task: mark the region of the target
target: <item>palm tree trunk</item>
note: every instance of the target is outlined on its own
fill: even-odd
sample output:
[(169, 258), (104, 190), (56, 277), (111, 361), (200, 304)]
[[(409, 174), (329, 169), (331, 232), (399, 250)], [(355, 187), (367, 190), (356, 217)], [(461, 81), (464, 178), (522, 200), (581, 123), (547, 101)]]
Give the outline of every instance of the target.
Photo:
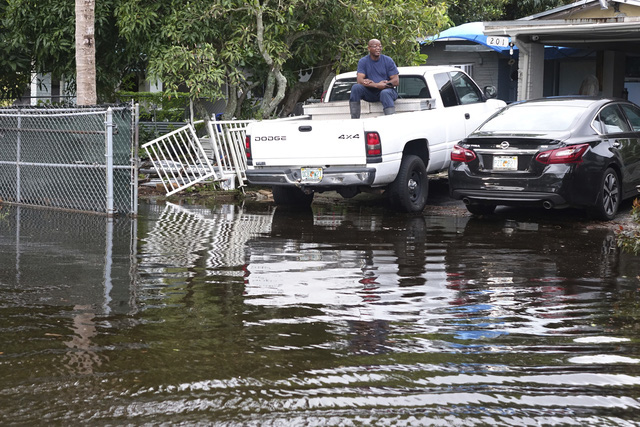
[(97, 101), (95, 57), (95, 0), (75, 0), (75, 6), (76, 28), (75, 36), (76, 46), (76, 71), (77, 93), (77, 105), (95, 105)]

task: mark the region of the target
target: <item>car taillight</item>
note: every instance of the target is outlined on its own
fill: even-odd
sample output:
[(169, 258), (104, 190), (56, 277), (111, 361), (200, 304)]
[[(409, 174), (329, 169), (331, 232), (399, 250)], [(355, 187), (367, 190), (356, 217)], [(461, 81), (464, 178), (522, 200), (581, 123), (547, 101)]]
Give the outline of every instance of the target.
[(370, 163), (372, 159), (381, 159), (381, 152), (382, 154), (381, 146), (381, 142), (380, 135), (376, 132), (365, 132), (366, 150), (366, 155)]
[(476, 155), (474, 151), (465, 148), (458, 145), (454, 145), (450, 156), (452, 161), (464, 162), (465, 163), (470, 162), (476, 159)]
[(248, 134), (245, 137), (245, 152), (247, 160), (248, 165), (252, 165), (251, 148), (251, 138)]
[(544, 164), (557, 164), (578, 163), (582, 161), (582, 157), (589, 147), (589, 144), (579, 144), (546, 151), (539, 153), (536, 157), (537, 161)]

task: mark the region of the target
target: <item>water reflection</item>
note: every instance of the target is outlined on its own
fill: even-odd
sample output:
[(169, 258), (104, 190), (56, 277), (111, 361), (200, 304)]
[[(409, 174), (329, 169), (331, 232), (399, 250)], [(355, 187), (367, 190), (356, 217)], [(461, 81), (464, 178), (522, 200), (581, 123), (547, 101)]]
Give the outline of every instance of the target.
[(77, 396), (63, 392), (78, 378), (90, 378), (103, 370), (110, 362), (110, 356), (99, 343), (100, 332), (109, 316), (128, 316), (136, 313), (134, 280), (135, 252), (135, 222), (115, 220), (93, 215), (16, 207), (3, 207), (0, 227), (0, 375), (3, 379), (0, 391), (0, 418), (9, 424), (34, 422), (50, 415), (55, 419), (85, 398), (102, 393), (99, 384), (87, 384)]
[[(447, 246), (433, 236), (456, 233), (463, 226), (466, 220), (454, 218), (394, 217), (377, 211), (366, 215), (350, 215), (334, 212), (288, 211), (278, 208), (274, 213), (271, 233), (257, 237), (249, 242), (247, 249), (247, 276), (245, 280), (246, 304), (276, 308), (296, 307), (302, 315), (294, 319), (270, 317), (267, 322), (318, 322), (334, 325), (344, 322), (344, 332), (348, 337), (350, 351), (374, 353), (388, 351), (389, 322), (421, 322), (428, 311), (454, 295), (446, 286), (445, 258)], [(435, 242), (429, 245), (429, 237), (434, 237)], [(302, 307), (314, 312), (301, 311)]]
[(533, 221), (526, 218), (490, 221), (450, 216), (405, 216), (366, 206), (331, 207), (319, 205), (308, 211), (292, 211), (265, 205), (203, 207), (169, 204), (141, 204), (139, 220), (115, 219), (12, 207), (0, 225), (0, 418), (23, 424), (40, 422), (118, 424), (338, 425), (385, 424), (410, 425), (529, 425), (552, 424), (614, 425), (635, 423), (640, 410), (640, 358), (637, 339), (639, 265), (636, 258), (618, 252), (612, 232), (566, 223)]

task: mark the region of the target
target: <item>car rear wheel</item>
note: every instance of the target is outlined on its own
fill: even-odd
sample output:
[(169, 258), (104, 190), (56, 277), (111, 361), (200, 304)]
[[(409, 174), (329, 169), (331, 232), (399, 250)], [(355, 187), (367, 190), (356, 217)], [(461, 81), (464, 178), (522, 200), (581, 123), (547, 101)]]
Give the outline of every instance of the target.
[(613, 219), (616, 215), (621, 202), (621, 190), (620, 181), (616, 171), (611, 168), (607, 168), (604, 174), (600, 187), (596, 203), (590, 210), (591, 215), (598, 219), (609, 221)]
[(272, 189), (274, 202), (278, 205), (289, 206), (307, 207), (311, 205), (315, 193), (306, 194), (297, 187), (275, 186)]
[(398, 174), (394, 182), (390, 184), (387, 191), (389, 192), (389, 202), (394, 209), (404, 212), (420, 212), (425, 208), (428, 192), (428, 177), (424, 163), (421, 158), (415, 155), (406, 155), (402, 159)]
[(467, 210), (472, 214), (480, 216), (481, 215), (489, 215), (494, 213), (496, 206), (491, 204), (485, 204), (478, 203), (474, 204), (470, 204), (466, 205)]

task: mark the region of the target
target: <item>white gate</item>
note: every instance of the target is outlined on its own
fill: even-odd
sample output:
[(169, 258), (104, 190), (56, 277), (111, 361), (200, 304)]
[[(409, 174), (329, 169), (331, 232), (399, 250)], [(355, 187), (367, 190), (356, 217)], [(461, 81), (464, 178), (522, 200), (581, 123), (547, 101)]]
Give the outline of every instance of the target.
[(212, 121), (208, 122), (208, 138), (202, 138), (211, 144), (214, 158), (220, 174), (227, 177), (236, 177), (240, 186), (243, 186), (246, 180), (246, 176), (247, 162), (245, 150), (245, 141), (246, 129), (251, 120), (237, 120), (235, 121)]
[(229, 189), (235, 188), (236, 178), (240, 186), (245, 186), (247, 161), (244, 149), (246, 128), (249, 121), (211, 121), (207, 123), (208, 136), (199, 139), (193, 126), (204, 121), (197, 121), (153, 140), (143, 145), (168, 195), (174, 194), (202, 181), (209, 180), (230, 182), (222, 188)]

